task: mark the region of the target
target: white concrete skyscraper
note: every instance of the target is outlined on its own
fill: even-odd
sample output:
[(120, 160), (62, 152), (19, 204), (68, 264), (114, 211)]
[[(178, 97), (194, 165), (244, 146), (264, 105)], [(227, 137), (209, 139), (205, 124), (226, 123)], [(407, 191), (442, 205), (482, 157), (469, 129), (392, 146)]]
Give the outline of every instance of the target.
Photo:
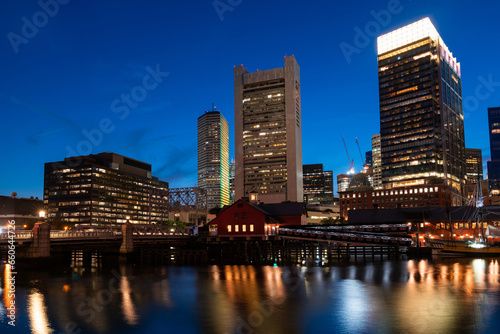
[(235, 124), (235, 199), (246, 197), (252, 192), (257, 192), (261, 201), (267, 203), (279, 203), (284, 201), (303, 202), (302, 169), (301, 102), (300, 85), (300, 69), (293, 55), (284, 59), (284, 67), (249, 73), (243, 66), (236, 66), (234, 70)]

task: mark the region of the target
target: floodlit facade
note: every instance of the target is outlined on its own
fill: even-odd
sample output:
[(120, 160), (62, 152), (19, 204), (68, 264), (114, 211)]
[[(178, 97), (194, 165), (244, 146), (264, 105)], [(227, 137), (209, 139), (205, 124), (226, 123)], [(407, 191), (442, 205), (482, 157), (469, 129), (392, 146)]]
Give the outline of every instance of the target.
[(380, 133), (372, 136), (371, 140), (372, 142), (372, 168), (373, 172), (372, 177), (372, 185), (374, 189), (382, 189), (382, 177), (381, 154), (381, 148)]
[(301, 202), (303, 198), (302, 169), (302, 156), (300, 80), (300, 70), (294, 56), (285, 57), (285, 63), (284, 67), (250, 73), (242, 66), (236, 66), (234, 70), (235, 124), (235, 200), (248, 197), (251, 192), (257, 192), (261, 200), (266, 203), (279, 203), (284, 201)]
[(428, 17), (382, 36), (377, 38), (379, 84), (382, 182), (385, 189), (430, 184), (445, 184), (453, 190), (452, 205), (460, 205), (465, 194), (465, 146), (460, 65), (444, 43)]
[(219, 208), (230, 204), (230, 198), (229, 151), (229, 127), (227, 121), (219, 111), (208, 111), (198, 118), (198, 187), (202, 188), (207, 190), (207, 202), (208, 208)]
[(160, 223), (168, 219), (168, 183), (159, 180), (151, 175), (151, 165), (140, 161), (113, 153), (100, 153), (100, 154), (67, 158), (63, 161), (46, 163), (44, 175), (44, 205), (47, 209), (47, 220), (73, 224), (114, 225), (126, 223), (128, 217), (130, 222), (144, 224)]

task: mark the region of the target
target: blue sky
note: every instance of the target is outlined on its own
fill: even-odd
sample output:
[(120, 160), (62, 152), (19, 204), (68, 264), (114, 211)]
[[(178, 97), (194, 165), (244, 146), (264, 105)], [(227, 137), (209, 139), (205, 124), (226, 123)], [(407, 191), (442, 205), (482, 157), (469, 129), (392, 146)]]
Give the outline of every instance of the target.
[[(42, 0), (47, 10), (36, 1), (10, 1), (0, 0), (0, 88), (1, 132), (0, 195), (7, 195), (15, 191), (22, 197), (43, 196), (43, 168), (45, 162), (58, 161), (74, 153), (96, 153), (111, 151), (151, 163), (154, 175), (176, 187), (196, 185), (196, 136), (197, 118), (214, 103), (230, 123), (231, 157), (234, 157), (234, 125), (233, 66), (242, 64), (250, 71), (282, 67), (284, 56), (294, 54), (301, 68), (303, 142), (303, 163), (321, 163), (335, 174), (344, 173), (349, 167), (341, 137), (343, 133), (357, 170), (362, 166), (355, 142), (357, 136), (363, 153), (371, 149), (371, 136), (379, 131), (376, 36), (425, 17), (430, 17), (444, 41), (461, 64), (464, 105), (466, 146), (483, 149), (484, 160), (489, 159), (489, 141), (487, 127), (487, 107), (500, 106), (500, 68), (497, 63), (500, 52), (498, 20), (500, 5), (492, 1), (333, 1), (277, 0), (269, 1), (229, 0), (212, 1), (94, 1)], [(355, 43), (356, 30), (366, 31), (371, 28), (363, 44)], [(346, 58), (340, 46), (349, 44), (357, 49)]]

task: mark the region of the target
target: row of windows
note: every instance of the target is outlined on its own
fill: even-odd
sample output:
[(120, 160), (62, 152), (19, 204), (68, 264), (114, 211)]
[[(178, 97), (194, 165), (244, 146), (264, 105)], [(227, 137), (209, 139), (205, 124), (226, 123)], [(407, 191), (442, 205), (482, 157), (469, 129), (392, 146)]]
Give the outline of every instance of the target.
[[(234, 233), (235, 232), (240, 232), (240, 225), (234, 225)], [(247, 225), (241, 225), (241, 232), (247, 232)], [(249, 232), (254, 232), (254, 224), (250, 224), (249, 227)], [(230, 232), (232, 232), (233, 230), (233, 225), (228, 225), (227, 227), (227, 231)]]
[[(438, 187), (420, 187), (422, 188), (408, 189), (401, 189), (381, 191), (376, 191), (371, 194), (374, 196), (378, 196), (401, 195), (414, 194), (421, 193), (438, 192)], [(367, 193), (366, 192), (361, 194), (356, 195), (356, 193), (352, 194), (352, 198), (361, 197), (367, 197)], [(341, 194), (341, 198), (351, 198), (351, 194)]]
[[(419, 201), (404, 203), (389, 203), (373, 204), (373, 208), (379, 208), (383, 209), (394, 208), (423, 208), (429, 206), (439, 206), (439, 201), (435, 200), (437, 201), (431, 202), (433, 201), (428, 201), (422, 202), (424, 201), (417, 202)], [(342, 211), (345, 215), (346, 211), (360, 209), (368, 209), (368, 205), (354, 205), (354, 206), (343, 209), (342, 210)]]

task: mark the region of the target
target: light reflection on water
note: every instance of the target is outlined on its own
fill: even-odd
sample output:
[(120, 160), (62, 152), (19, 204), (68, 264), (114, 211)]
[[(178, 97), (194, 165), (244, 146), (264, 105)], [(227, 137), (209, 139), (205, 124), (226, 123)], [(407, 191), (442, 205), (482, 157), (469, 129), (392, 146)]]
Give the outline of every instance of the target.
[[(92, 262), (87, 269), (83, 261), (80, 266), (69, 265), (57, 268), (17, 268), (16, 286), (17, 324), (15, 328), (8, 325), (5, 313), (0, 320), (0, 333), (23, 333), (30, 330), (34, 333), (114, 333), (170, 332), (181, 333), (451, 333), (497, 333), (500, 325), (500, 267), (498, 259), (450, 259), (432, 263), (426, 260), (392, 261), (373, 263), (345, 264), (331, 267), (217, 266), (196, 267), (144, 266), (115, 261), (97, 267)], [(5, 295), (8, 266), (0, 265), (2, 310), (11, 302)]]
[(27, 311), (29, 316), (30, 321), (29, 322), (32, 333), (37, 334), (48, 334), (53, 332), (48, 319), (44, 296), (36, 289), (32, 289), (28, 295), (28, 307)]

